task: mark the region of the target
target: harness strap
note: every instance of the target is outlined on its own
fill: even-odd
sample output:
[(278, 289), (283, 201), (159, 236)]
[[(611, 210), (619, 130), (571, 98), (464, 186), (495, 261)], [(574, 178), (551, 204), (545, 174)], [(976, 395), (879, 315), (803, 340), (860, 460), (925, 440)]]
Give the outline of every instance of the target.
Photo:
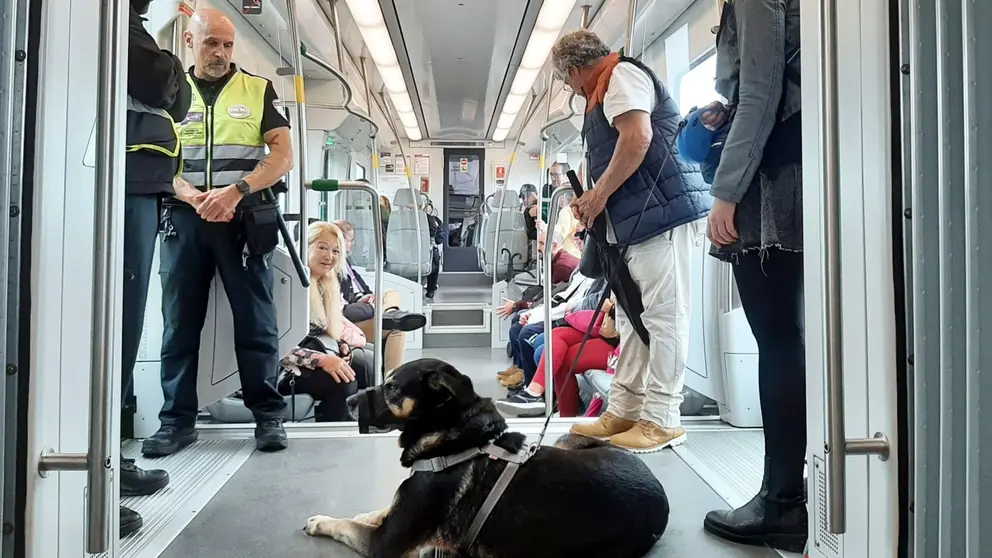
[(521, 464), (518, 462), (509, 461), (506, 465), (503, 471), (482, 505), (478, 511), (466, 535), (466, 549), (470, 549), (474, 543), (486, 521), (515, 475)]
[(448, 468), (470, 460), (486, 452), (480, 448), (473, 448), (457, 454), (432, 458), (424, 460), (418, 460), (413, 463), (410, 468), (412, 474), (416, 472), (440, 472)]

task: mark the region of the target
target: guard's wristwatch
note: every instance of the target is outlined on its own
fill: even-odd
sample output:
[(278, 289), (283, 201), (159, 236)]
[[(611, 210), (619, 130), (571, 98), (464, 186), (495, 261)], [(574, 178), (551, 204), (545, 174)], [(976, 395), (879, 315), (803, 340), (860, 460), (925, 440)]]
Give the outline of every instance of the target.
[(239, 192), (246, 196), (251, 193), (251, 186), (243, 179), (238, 181), (235, 185)]

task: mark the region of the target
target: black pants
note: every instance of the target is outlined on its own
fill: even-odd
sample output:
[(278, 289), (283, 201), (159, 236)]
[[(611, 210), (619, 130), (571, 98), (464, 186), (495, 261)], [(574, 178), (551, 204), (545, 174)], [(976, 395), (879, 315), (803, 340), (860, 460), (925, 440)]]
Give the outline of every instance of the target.
[(441, 267), (439, 247), (432, 247), (432, 268), (426, 279), (426, 291), (430, 293), (436, 292), (438, 285), (438, 279)]
[(121, 366), (122, 380), (121, 386), (122, 399), (126, 400), (132, 387), (134, 370), (143, 329), (148, 290), (159, 224), (159, 210), (160, 200), (158, 196), (129, 194), (125, 196), (124, 217), (124, 245), (123, 264), (124, 268), (122, 310), (122, 362)]
[(190, 206), (164, 206), (162, 220), (171, 225), (174, 235), (162, 237), (160, 271), (163, 293), (162, 306), (164, 325), (161, 366), (164, 401), (159, 417), (163, 426), (193, 427), (198, 410), (197, 379), (201, 332), (206, 316), (210, 288), (215, 272), (219, 272), (232, 310), (236, 355), (245, 403), (257, 420), (281, 417), (286, 405), (275, 386), (279, 367), (278, 338), (275, 303), (273, 297), (273, 272), (269, 264), (271, 255), (243, 258), (239, 223), (210, 223), (203, 220)]
[[(351, 366), (355, 373), (356, 380), (348, 383), (338, 383), (328, 374), (322, 370), (302, 369), (302, 376), (288, 377), (279, 385), (279, 390), (283, 395), (306, 394), (311, 396), (317, 403), (314, 410), (314, 418), (316, 422), (343, 422), (352, 420), (345, 402), (348, 397), (370, 386), (374, 381), (371, 377), (371, 355), (363, 348), (353, 349)], [(289, 381), (295, 379), (295, 385), (291, 385)], [(315, 349), (311, 345), (306, 348)]]
[(755, 251), (740, 254), (734, 265), (734, 274), (742, 305), (759, 350), (759, 392), (764, 429), (766, 458), (768, 467), (766, 480), (771, 500), (791, 499), (801, 496), (804, 484), (803, 473), (806, 450), (806, 405), (803, 276), (803, 253), (769, 249), (763, 252)]

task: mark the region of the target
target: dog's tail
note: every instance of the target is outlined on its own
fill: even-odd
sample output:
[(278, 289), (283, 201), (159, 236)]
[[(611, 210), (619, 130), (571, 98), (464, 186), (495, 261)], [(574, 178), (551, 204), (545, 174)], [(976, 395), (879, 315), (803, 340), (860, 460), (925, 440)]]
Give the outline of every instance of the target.
[(554, 447), (569, 450), (578, 450), (605, 447), (612, 447), (608, 442), (594, 438), (570, 433), (564, 435), (555, 442)]

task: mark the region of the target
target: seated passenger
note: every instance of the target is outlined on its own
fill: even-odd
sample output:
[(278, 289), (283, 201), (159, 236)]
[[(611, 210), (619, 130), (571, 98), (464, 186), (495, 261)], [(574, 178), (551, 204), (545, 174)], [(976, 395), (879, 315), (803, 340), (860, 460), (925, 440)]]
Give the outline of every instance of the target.
[(315, 408), (315, 421), (320, 422), (351, 420), (345, 401), (350, 396), (374, 383), (370, 359), (358, 359), (355, 355), (364, 354), (365, 336), (358, 327), (348, 321), (342, 314), (343, 302), (339, 280), (339, 274), (344, 266), (343, 235), (337, 226), (324, 222), (314, 222), (308, 228), (308, 263), (312, 280), (310, 288), (310, 334), (281, 361), (282, 369), (278, 383), (279, 392), (284, 395), (307, 394), (318, 402)]
[[(532, 341), (538, 335), (545, 331), (544, 316), (544, 306), (541, 304), (521, 313), (518, 318), (519, 329), (511, 328), (511, 348), (513, 352), (516, 369), (512, 367), (506, 371), (499, 373), (500, 384), (507, 387), (519, 387), (531, 381), (537, 369), (537, 363), (534, 357)], [(605, 279), (593, 280), (582, 275), (579, 271), (575, 271), (569, 285), (563, 290), (551, 298), (551, 322), (565, 318), (568, 313), (595, 307), (606, 285)]]
[[(343, 309), (343, 315), (362, 330), (366, 337), (378, 345), (374, 332), (374, 293), (347, 259), (346, 255), (351, 249), (354, 239), (354, 227), (345, 220), (338, 220), (333, 223), (341, 231), (344, 241), (344, 250), (345, 258), (342, 264), (341, 291), (346, 304)], [(412, 331), (422, 328), (426, 325), (426, 317), (422, 314), (413, 313), (400, 310), (401, 296), (392, 289), (383, 292), (382, 336), (384, 373), (387, 374), (402, 364), (405, 347), (405, 332)]]
[[(578, 383), (574, 378), (569, 378), (569, 373), (581, 374), (589, 370), (606, 370), (610, 356), (619, 345), (619, 334), (615, 327), (614, 300), (608, 299), (604, 304), (604, 309), (596, 323), (590, 323), (594, 312), (590, 310), (569, 314), (566, 318), (568, 324), (551, 329), (552, 355), (552, 370), (560, 417), (576, 417), (582, 411)], [(533, 380), (527, 387), (515, 392), (496, 402), (498, 408), (508, 414), (525, 417), (544, 415), (546, 407), (544, 394), (545, 388), (545, 356), (542, 352)], [(591, 328), (592, 332), (580, 355), (579, 350), (584, 334)]]

